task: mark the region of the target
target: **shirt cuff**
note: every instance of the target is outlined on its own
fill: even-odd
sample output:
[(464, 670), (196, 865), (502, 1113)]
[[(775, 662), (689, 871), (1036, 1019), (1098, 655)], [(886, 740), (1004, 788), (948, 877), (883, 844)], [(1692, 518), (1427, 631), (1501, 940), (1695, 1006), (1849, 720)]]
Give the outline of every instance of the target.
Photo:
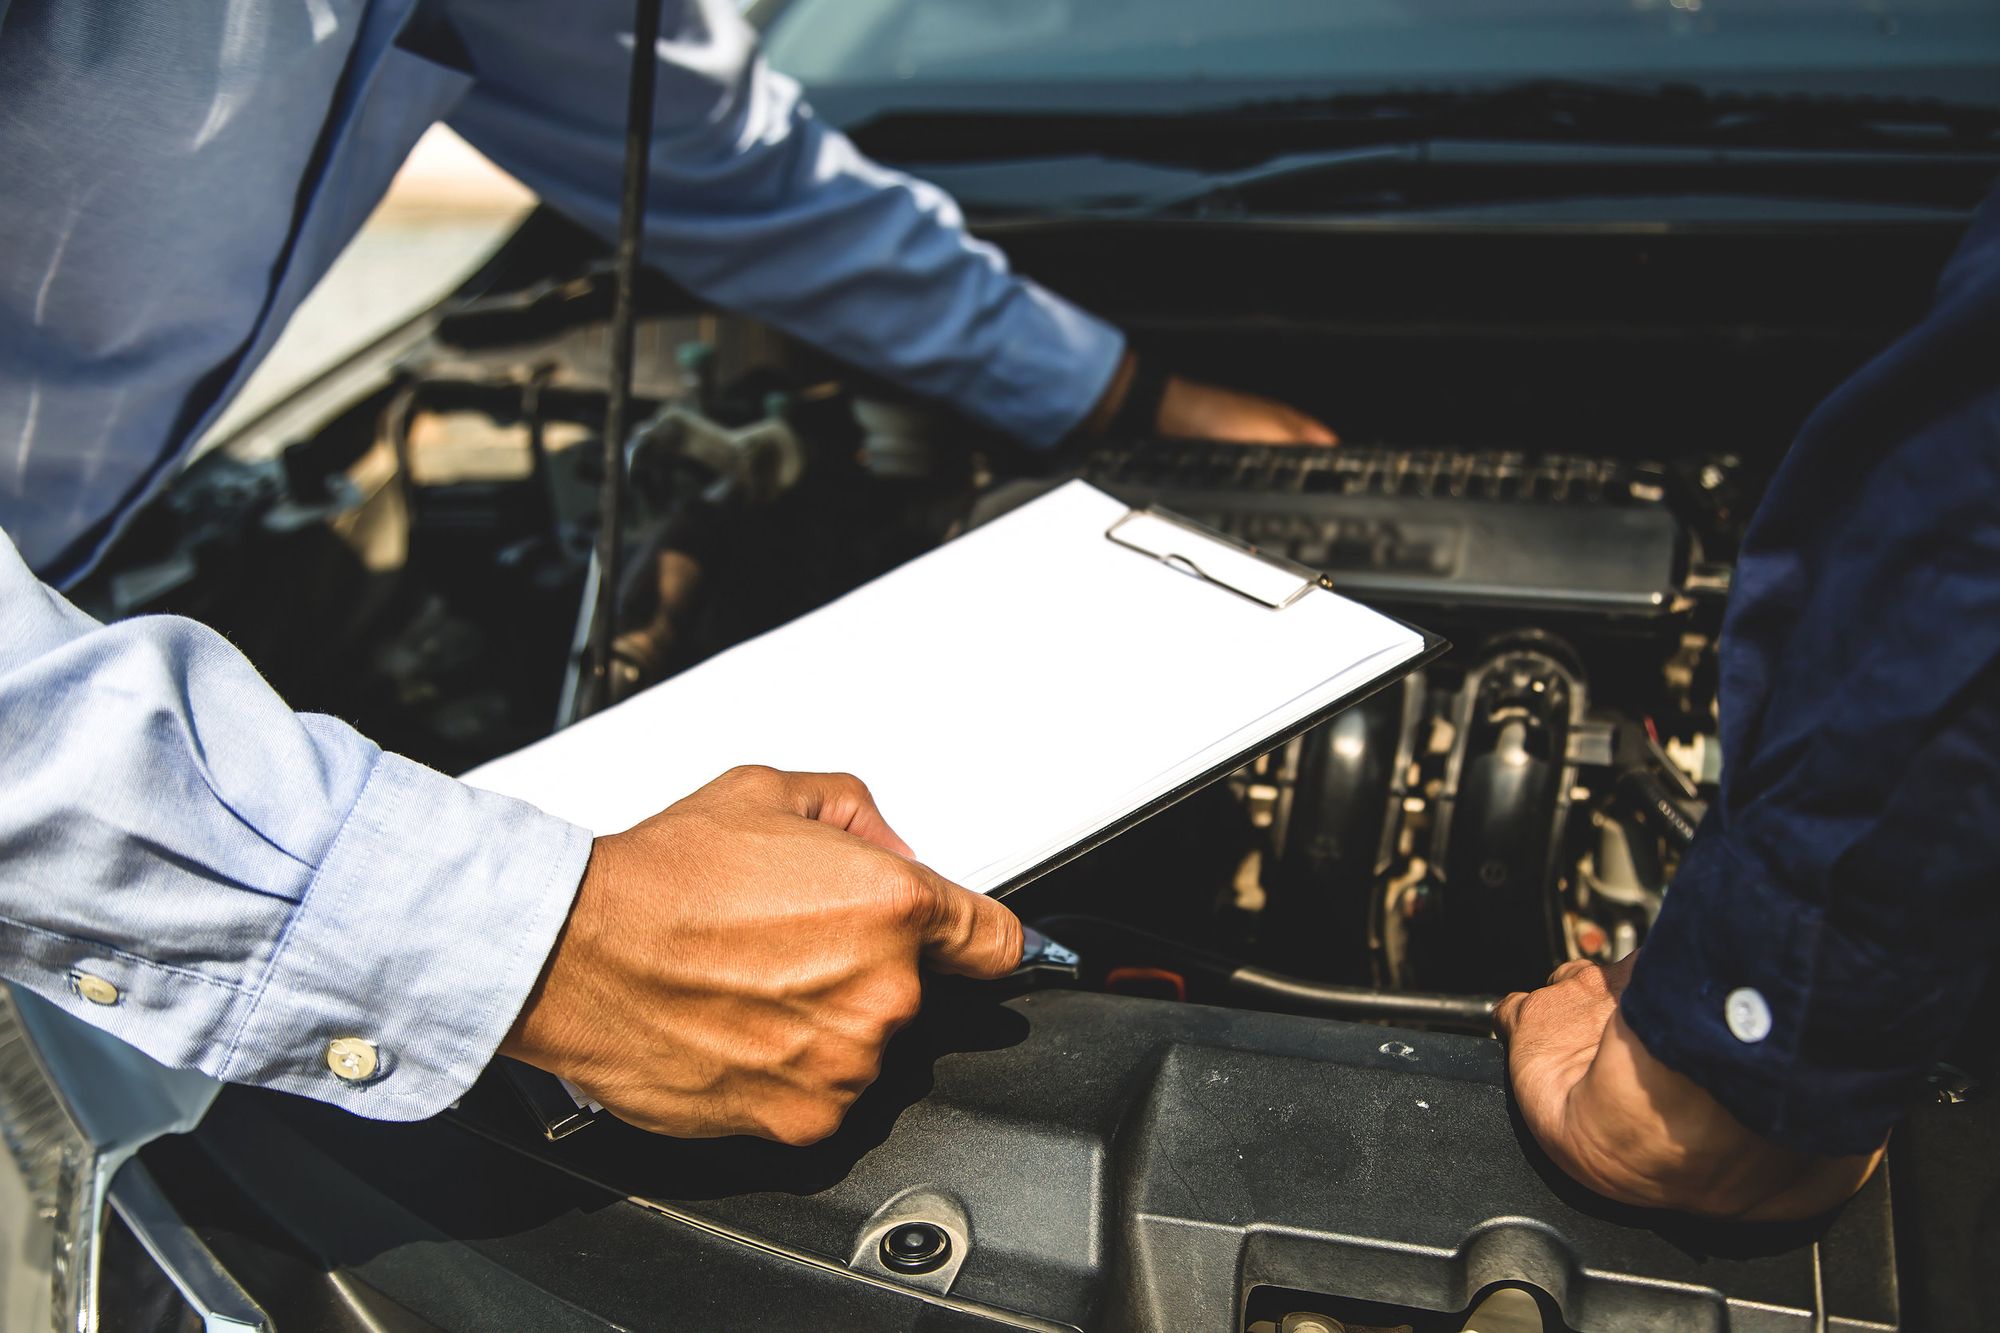
[(1702, 1086), (1751, 1131), (1800, 1152), (1836, 1156), (1874, 1151), (1906, 1109), (1967, 1010), (1979, 979), (1903, 958), (1837, 928), (1817, 906), (1779, 888), (1750, 852), (1705, 828), (1689, 849), (1621, 1001), (1621, 1014), (1652, 1056)]
[(1094, 409), (1110, 383), (1124, 353), (1126, 341), (1121, 331), (1026, 279), (1021, 279), (1006, 312), (1000, 355), (988, 361), (956, 406), (1036, 448), (1053, 448), (1071, 434)]
[(395, 755), (383, 754), (287, 925), (218, 1075), (312, 1097), (371, 1118), (411, 1121), (436, 1114), (457, 1100), (483, 1070), (519, 1013), (568, 914), (593, 844), (590, 833), (517, 800), (481, 791)]

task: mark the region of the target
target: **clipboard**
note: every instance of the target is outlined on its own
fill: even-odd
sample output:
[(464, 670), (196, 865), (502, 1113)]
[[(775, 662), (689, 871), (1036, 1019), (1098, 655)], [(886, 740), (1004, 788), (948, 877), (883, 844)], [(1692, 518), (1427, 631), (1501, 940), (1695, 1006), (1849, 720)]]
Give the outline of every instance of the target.
[[(1135, 508), (1073, 480), (800, 619), (733, 649), (572, 728), (466, 775), (466, 781), (527, 800), (603, 834), (627, 828), (741, 762), (812, 771), (848, 769), (868, 781), (893, 826), (940, 874), (1000, 898), (1010, 895), (1439, 657), (1445, 641), (1341, 597), (1321, 573), (1157, 507)], [(590, 1122), (574, 1094), (537, 1070), (508, 1068), (510, 1078), (552, 1139)], [(800, 662), (858, 717), (823, 718), (799, 697)], [(867, 674), (870, 647), (891, 675), (883, 681)], [(968, 698), (950, 692), (962, 674)]]
[(981, 892), (1012, 891), (1074, 844), (1095, 844), (1231, 761), (1257, 754), (1438, 655), (1443, 643), (1341, 595), (1317, 572), (1154, 507), (1137, 509), (1082, 481), (1071, 481), (1009, 511), (784, 626), (736, 646), (564, 731), (464, 775), (469, 783), (520, 798), (602, 835), (632, 827), (736, 765), (856, 773), (868, 783), (890, 824), (940, 874)]

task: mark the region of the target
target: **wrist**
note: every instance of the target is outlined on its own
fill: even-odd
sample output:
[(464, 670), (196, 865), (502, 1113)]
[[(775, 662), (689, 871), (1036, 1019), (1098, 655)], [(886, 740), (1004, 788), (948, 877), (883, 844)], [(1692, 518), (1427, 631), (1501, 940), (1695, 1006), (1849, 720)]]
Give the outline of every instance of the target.
[(589, 960), (602, 958), (598, 904), (613, 857), (606, 854), (606, 838), (594, 838), (567, 914), (520, 1008), (498, 1048), (499, 1053), (554, 1073), (567, 1074), (564, 1057), (578, 1048), (580, 1033), (575, 1019), (573, 1002), (580, 988), (588, 991), (594, 968)]
[(1076, 432), (1076, 438), (1142, 437), (1159, 434), (1162, 409), (1173, 381), (1170, 375), (1128, 350), (1121, 359), (1098, 403)]
[(1137, 364), (1137, 357), (1129, 349), (1122, 353), (1096, 403), (1071, 434), (1072, 439), (1096, 438), (1103, 435), (1126, 401)]
[(1128, 439), (1152, 437), (1161, 434), (1163, 412), (1171, 386), (1176, 382), (1164, 370), (1141, 358), (1135, 364), (1122, 403), (1105, 429), (1107, 435)]

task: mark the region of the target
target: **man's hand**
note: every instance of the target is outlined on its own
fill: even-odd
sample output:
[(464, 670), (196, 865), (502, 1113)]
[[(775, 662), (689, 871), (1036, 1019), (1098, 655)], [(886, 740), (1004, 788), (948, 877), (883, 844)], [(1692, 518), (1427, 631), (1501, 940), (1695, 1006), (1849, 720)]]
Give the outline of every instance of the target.
[(1561, 966), (1542, 990), (1508, 995), (1495, 1012), (1495, 1027), (1508, 1046), (1510, 1075), (1525, 1122), (1554, 1161), (1584, 1185), (1619, 1202), (1747, 1221), (1794, 1219), (1823, 1213), (1861, 1188), (1883, 1154), (1832, 1159), (1807, 1156), (1781, 1147), (1747, 1129), (1697, 1084), (1655, 1060), (1618, 1014), (1618, 1001), (1636, 962), (1637, 954), (1608, 967), (1581, 960)]
[(1001, 904), (947, 882), (920, 864), (884, 820), (862, 782), (852, 777), (741, 767), (625, 833), (597, 839), (570, 917), (502, 1052), (567, 1078), (629, 1123), (684, 1138), (749, 1133), (795, 1145), (831, 1135), (851, 1103), (877, 1076), (884, 1045), (919, 1009), (919, 962), (941, 971), (998, 978), (1018, 966), (1023, 943), (1020, 922)]
[(1330, 445), (1339, 443), (1334, 433), (1315, 418), (1274, 400), (1174, 377), (1168, 380), (1162, 400), (1158, 420), (1158, 429), (1163, 436), (1208, 439), (1240, 443)]
[[(1160, 386), (1157, 413), (1142, 428), (1162, 436), (1250, 444), (1299, 444), (1332, 446), (1339, 442), (1334, 433), (1319, 421), (1281, 402), (1174, 376)], [(1119, 416), (1133, 390), (1139, 361), (1129, 351), (1119, 364), (1099, 400), (1078, 431), (1084, 438), (1102, 435)]]

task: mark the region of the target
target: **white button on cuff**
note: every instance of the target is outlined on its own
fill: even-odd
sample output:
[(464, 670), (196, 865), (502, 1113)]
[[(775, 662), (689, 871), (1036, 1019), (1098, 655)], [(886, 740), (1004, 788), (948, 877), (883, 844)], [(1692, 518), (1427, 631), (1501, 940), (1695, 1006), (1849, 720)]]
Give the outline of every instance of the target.
[(358, 1037), (341, 1037), (330, 1041), (326, 1049), (326, 1062), (335, 1076), (350, 1082), (360, 1082), (369, 1079), (376, 1073), (379, 1063), (378, 1049), (374, 1043)]
[(1762, 1042), (1770, 1033), (1773, 1025), (1772, 1013), (1764, 997), (1755, 989), (1746, 987), (1733, 990), (1725, 999), (1725, 1015), (1728, 1028), (1737, 1039), (1747, 1044)]
[(99, 976), (79, 973), (74, 978), (75, 989), (80, 996), (91, 1003), (108, 1006), (116, 1004), (120, 998), (120, 991), (116, 985)]

